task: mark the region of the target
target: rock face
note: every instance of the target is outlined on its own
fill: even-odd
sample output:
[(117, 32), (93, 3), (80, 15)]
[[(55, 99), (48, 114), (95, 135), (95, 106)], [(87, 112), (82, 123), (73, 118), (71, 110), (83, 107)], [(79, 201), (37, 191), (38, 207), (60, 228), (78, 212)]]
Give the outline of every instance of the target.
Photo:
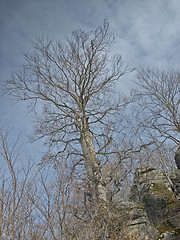
[(159, 234), (156, 228), (150, 224), (147, 214), (143, 205), (144, 204), (140, 204), (130, 201), (125, 201), (127, 202), (122, 201), (121, 203), (120, 201), (118, 205), (116, 202), (116, 206), (114, 208), (116, 211), (118, 218), (117, 216), (117, 221), (119, 221), (119, 216), (121, 216), (121, 221), (120, 226), (121, 224), (120, 231), (120, 235), (118, 232), (118, 238), (111, 238), (109, 239), (113, 239), (130, 240), (128, 239), (136, 240), (140, 240), (156, 239), (160, 235)]
[(180, 147), (179, 147), (175, 155), (175, 160), (177, 168), (180, 169)]
[(180, 182), (180, 169), (177, 170), (168, 174), (172, 182), (174, 187), (173, 192), (170, 187), (169, 182), (163, 172), (152, 167), (148, 166), (142, 166), (136, 170), (134, 179), (134, 183), (131, 190), (130, 198), (130, 202), (122, 202), (117, 205), (118, 211), (125, 209), (129, 217), (126, 222), (127, 226), (126, 228), (129, 238), (126, 239), (132, 239), (131, 237), (137, 236), (138, 237), (133, 239), (146, 240), (146, 239), (155, 240), (161, 239), (166, 240), (179, 240), (180, 238)]
[(109, 239), (134, 240), (180, 240), (180, 169), (178, 169), (165, 175), (162, 171), (155, 169), (150, 166), (142, 166), (136, 170), (134, 180), (130, 195), (129, 201), (120, 201), (113, 204), (111, 211), (111, 219), (113, 224), (110, 228), (110, 233)]

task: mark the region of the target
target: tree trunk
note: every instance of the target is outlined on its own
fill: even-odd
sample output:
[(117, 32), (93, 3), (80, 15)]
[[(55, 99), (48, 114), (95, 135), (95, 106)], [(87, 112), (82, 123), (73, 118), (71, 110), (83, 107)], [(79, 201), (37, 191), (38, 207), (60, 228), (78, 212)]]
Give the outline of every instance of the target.
[(100, 168), (99, 162), (96, 156), (95, 150), (93, 142), (93, 139), (90, 133), (89, 128), (85, 127), (87, 128), (85, 130), (81, 132), (81, 146), (83, 151), (85, 168), (86, 168), (87, 178), (90, 192), (92, 203), (93, 205), (97, 204), (101, 206), (106, 208), (107, 204), (106, 192), (104, 183), (102, 178), (102, 174)]

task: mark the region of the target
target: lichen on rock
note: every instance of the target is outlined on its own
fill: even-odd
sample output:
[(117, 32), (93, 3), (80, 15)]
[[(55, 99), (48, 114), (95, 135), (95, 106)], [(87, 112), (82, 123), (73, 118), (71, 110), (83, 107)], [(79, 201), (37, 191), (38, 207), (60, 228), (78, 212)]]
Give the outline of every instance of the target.
[[(142, 238), (142, 233), (138, 239), (148, 239), (156, 240), (159, 239), (168, 240), (172, 239), (176, 240), (180, 239), (180, 200), (176, 196), (178, 195), (172, 189), (166, 176), (161, 170), (157, 170), (150, 166), (144, 166), (137, 168), (134, 179), (134, 183), (131, 190), (130, 199), (131, 202), (136, 203), (136, 206), (141, 206), (141, 214), (135, 218), (136, 213), (132, 214), (132, 218), (129, 222), (128, 229), (130, 234), (142, 231), (144, 234), (144, 238)], [(180, 170), (178, 169), (173, 172), (170, 172), (169, 175), (174, 186), (178, 185), (180, 181)], [(141, 220), (141, 219), (144, 219), (144, 226)]]

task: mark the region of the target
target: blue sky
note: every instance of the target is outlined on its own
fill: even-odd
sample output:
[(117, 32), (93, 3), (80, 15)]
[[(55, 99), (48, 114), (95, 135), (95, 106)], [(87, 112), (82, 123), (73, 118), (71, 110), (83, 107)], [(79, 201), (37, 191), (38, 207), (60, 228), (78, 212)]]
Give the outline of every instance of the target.
[[(36, 37), (46, 34), (50, 37), (64, 41), (65, 37), (70, 35), (72, 30), (80, 29), (87, 30), (97, 27), (102, 24), (104, 17), (108, 19), (111, 28), (117, 36), (117, 42), (115, 48), (116, 52), (121, 54), (124, 61), (136, 67), (141, 65), (146, 66), (169, 68), (180, 68), (180, 63), (179, 59), (180, 53), (180, 0), (28, 0), (0, 0), (0, 82), (7, 78), (13, 70), (17, 70), (20, 65), (23, 61), (23, 54), (32, 50), (32, 44)], [(9, 126), (13, 126), (16, 133), (21, 132), (25, 143), (27, 141), (27, 137), (32, 131), (32, 120), (31, 116), (27, 114), (27, 111), (23, 103), (14, 104), (9, 96), (0, 96), (0, 128)], [(29, 151), (37, 154), (42, 150), (39, 144), (29, 145), (27, 144)]]

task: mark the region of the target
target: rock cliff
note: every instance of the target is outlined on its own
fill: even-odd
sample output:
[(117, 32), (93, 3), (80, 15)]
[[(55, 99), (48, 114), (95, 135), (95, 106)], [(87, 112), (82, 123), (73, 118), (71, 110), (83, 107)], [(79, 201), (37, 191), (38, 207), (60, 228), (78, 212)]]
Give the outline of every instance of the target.
[(163, 172), (154, 168), (150, 166), (142, 166), (136, 170), (134, 179), (134, 183), (132, 187), (130, 196), (129, 201), (125, 202), (121, 202), (114, 204), (115, 212), (121, 214), (123, 217), (122, 223), (123, 221), (125, 228), (119, 239), (158, 240), (160, 239), (167, 240), (180, 240), (180, 168), (168, 173), (169, 179), (167, 177)]

